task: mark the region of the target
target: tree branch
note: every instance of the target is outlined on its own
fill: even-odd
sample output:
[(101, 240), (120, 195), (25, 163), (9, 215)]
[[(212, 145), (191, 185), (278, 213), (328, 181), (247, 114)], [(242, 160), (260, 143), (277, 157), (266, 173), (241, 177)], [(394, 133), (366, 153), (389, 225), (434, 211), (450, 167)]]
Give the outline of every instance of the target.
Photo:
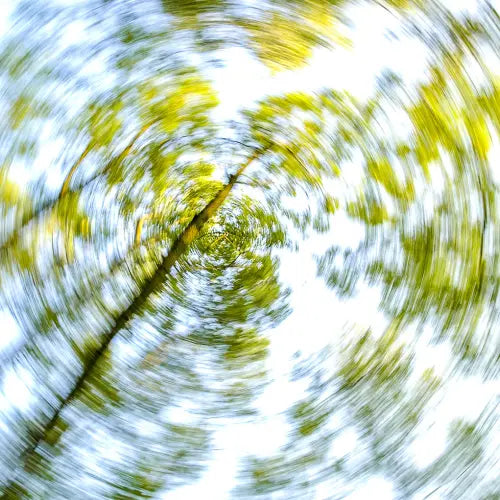
[(40, 218), (56, 206), (71, 193), (75, 192), (83, 189), (108, 171), (113, 164), (122, 162), (130, 152), (137, 141), (153, 123), (149, 123), (140, 129), (124, 149), (117, 157), (110, 160), (102, 170), (94, 174), (76, 189), (70, 189), (71, 180), (79, 165), (80, 165), (91, 150), (91, 142), (86, 148), (74, 165), (71, 168), (66, 177), (61, 190), (57, 198), (48, 200), (43, 203), (32, 213), (25, 216), (18, 227), (14, 229), (4, 242), (0, 246), (0, 251), (6, 251), (20, 236), (23, 230), (27, 227), (34, 221)]

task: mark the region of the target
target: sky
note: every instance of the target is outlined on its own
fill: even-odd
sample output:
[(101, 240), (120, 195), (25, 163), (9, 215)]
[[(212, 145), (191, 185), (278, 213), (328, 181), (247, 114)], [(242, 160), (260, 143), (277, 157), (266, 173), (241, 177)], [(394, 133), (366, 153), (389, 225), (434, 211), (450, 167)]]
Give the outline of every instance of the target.
[[(308, 240), (297, 254), (282, 256), (282, 279), (292, 287), (293, 314), (270, 334), (272, 346), (269, 364), (275, 380), (260, 400), (260, 408), (267, 417), (255, 423), (229, 425), (217, 434), (215, 459), (201, 479), (194, 484), (168, 493), (163, 497), (167, 500), (184, 500), (188, 498), (202, 498), (208, 500), (226, 500), (234, 483), (239, 457), (249, 453), (270, 453), (285, 441), (287, 428), (279, 413), (290, 406), (302, 392), (302, 387), (292, 385), (288, 380), (291, 359), (296, 350), (312, 353), (331, 341), (350, 324), (382, 330), (386, 321), (377, 309), (378, 295), (376, 290), (364, 288), (356, 299), (346, 303), (341, 303), (316, 275), (316, 267), (313, 256), (333, 243), (330, 234)], [(407, 82), (413, 82), (425, 75), (426, 53), (418, 43), (405, 37), (401, 32), (397, 19), (381, 8), (374, 7), (354, 13), (355, 25), (351, 34), (354, 43), (351, 49), (317, 50), (307, 69), (274, 75), (240, 49), (225, 50), (223, 56), (227, 66), (209, 72), (222, 99), (216, 115), (222, 120), (234, 117), (238, 109), (245, 107), (266, 94), (276, 94), (297, 89), (312, 91), (322, 87), (348, 90), (358, 98), (370, 96), (376, 76), (386, 67), (400, 73)], [(434, 424), (410, 452), (419, 466), (426, 466), (444, 450), (447, 424), (459, 414), (472, 419), (493, 395), (500, 393), (498, 382), (486, 384), (471, 378), (457, 383), (432, 417)], [(27, 404), (29, 389), (21, 379), (13, 375), (7, 378), (0, 394), (0, 414), (13, 405), (22, 407)], [(381, 477), (373, 477), (349, 496), (347, 500), (391, 500), (395, 497), (391, 483)], [(430, 347), (423, 342), (417, 358), (417, 370), (421, 371), (433, 365), (439, 374), (450, 355), (446, 345)], [(335, 242), (354, 247), (363, 235), (361, 227), (340, 216), (335, 221)], [(18, 334), (18, 326), (8, 312), (0, 311), (0, 351)], [(335, 443), (339, 450), (347, 452), (356, 447), (357, 439), (355, 431), (348, 431)], [(7, 13), (14, 3), (9, 0), (0, 0), (0, 35), (8, 26)], [(455, 9), (473, 9), (476, 2), (467, 0), (452, 0)], [(318, 500), (328, 499), (329, 492), (318, 492)], [(180, 409), (172, 418), (185, 418)], [(428, 499), (440, 500), (438, 493)]]

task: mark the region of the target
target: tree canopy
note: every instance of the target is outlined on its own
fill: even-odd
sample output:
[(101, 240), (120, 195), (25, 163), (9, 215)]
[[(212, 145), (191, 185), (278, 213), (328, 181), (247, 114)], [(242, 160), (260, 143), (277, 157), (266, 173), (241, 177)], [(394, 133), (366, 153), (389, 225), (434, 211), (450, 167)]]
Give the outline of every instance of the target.
[[(2, 408), (0, 486), (4, 498), (154, 498), (197, 480), (209, 464), (217, 431), (230, 421), (255, 422), (260, 412), (258, 399), (273, 382), (269, 361), (274, 329), (292, 313), (291, 294), (280, 265), (282, 256), (319, 234), (331, 244), (317, 256), (318, 274), (340, 300), (353, 300), (360, 287), (376, 287), (385, 321), (383, 330), (355, 328), (330, 332), (331, 344), (310, 359), (298, 353), (292, 381), (306, 385), (305, 396), (288, 409), (289, 440), (271, 456), (248, 456), (240, 461), (235, 498), (343, 498), (372, 475), (388, 477), (398, 498), (496, 498), (500, 491), (494, 472), (499, 456), (491, 440), (498, 422), (498, 408), (487, 405), (476, 420), (456, 419), (448, 430), (448, 446), (429, 466), (417, 467), (407, 450), (418, 441), (435, 402), (457, 378), (473, 377), (486, 383), (499, 380), (497, 178), (495, 166), (500, 130), (500, 80), (489, 62), (500, 54), (500, 17), (490, 2), (480, 2), (476, 12), (457, 15), (440, 2), (419, 0), (363, 2), (398, 17), (408, 36), (415, 37), (429, 52), (427, 73), (411, 86), (390, 70), (382, 73), (368, 100), (331, 88), (264, 96), (227, 124), (214, 118), (220, 100), (204, 69), (218, 64), (221, 49), (241, 47), (274, 72), (304, 68), (316, 49), (348, 44), (343, 30), (356, 1), (246, 1), (90, 0), (66, 4), (21, 2), (0, 48), (0, 104), (4, 117), (0, 135), (0, 306), (15, 318), (21, 334), (0, 351), (2, 384), (13, 376), (23, 380), (31, 393), (25, 405)], [(449, 346), (452, 360), (442, 374), (415, 367), (421, 343)], [(363, 228), (359, 246), (344, 246), (336, 230), (341, 217)], [(353, 453), (339, 453), (337, 438), (348, 430), (356, 433), (358, 445)]]

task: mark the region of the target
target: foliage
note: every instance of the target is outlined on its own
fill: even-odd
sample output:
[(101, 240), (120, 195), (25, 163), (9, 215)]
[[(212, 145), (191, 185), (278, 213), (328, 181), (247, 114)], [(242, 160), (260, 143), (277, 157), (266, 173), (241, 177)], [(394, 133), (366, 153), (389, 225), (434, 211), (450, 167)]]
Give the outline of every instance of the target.
[[(3, 42), (1, 80), (5, 124), (1, 131), (0, 208), (0, 305), (9, 310), (22, 328), (20, 338), (0, 353), (5, 381), (13, 373), (28, 379), (30, 398), (26, 409), (8, 407), (1, 418), (8, 424), (2, 438), (0, 480), (5, 498), (133, 498), (154, 497), (198, 478), (208, 463), (212, 436), (227, 420), (252, 421), (258, 413), (257, 400), (271, 381), (268, 359), (273, 329), (290, 314), (289, 291), (280, 274), (280, 257), (316, 233), (336, 239), (336, 223), (341, 216), (363, 226), (364, 234), (358, 248), (344, 248), (337, 242), (318, 259), (318, 271), (341, 298), (351, 296), (360, 283), (378, 286), (388, 325), (382, 332), (350, 332), (336, 355), (324, 350), (311, 362), (298, 363), (298, 378), (308, 377), (308, 395), (289, 409), (290, 441), (272, 457), (251, 456), (242, 462), (238, 498), (283, 494), (289, 498), (314, 496), (322, 485), (342, 498), (370, 474), (384, 474), (405, 499), (434, 487), (445, 489), (448, 498), (459, 498), (464, 490), (496, 492), (485, 472), (494, 461), (485, 442), (494, 418), (486, 413), (475, 423), (460, 420), (451, 425), (448, 448), (428, 467), (418, 470), (406, 451), (418, 439), (419, 425), (446, 382), (430, 370), (415, 372), (416, 343), (405, 340), (410, 327), (431, 327), (434, 341), (451, 345), (453, 357), (450, 373), (476, 373), (486, 379), (499, 376), (496, 335), (498, 286), (497, 201), (491, 151), (500, 134), (498, 82), (480, 55), (498, 44), (498, 15), (487, 3), (476, 18), (457, 19), (436, 2), (384, 1), (433, 52), (427, 77), (412, 88), (388, 73), (366, 102), (332, 89), (264, 97), (249, 109), (241, 110), (237, 123), (219, 124), (213, 116), (219, 101), (202, 67), (222, 47), (241, 46), (274, 71), (304, 66), (316, 48), (343, 42), (336, 28), (342, 23), (348, 1), (205, 2), (97, 0), (67, 7), (26, 2), (19, 6), (16, 25)], [(358, 452), (336, 455), (336, 439), (348, 429), (356, 433)], [(86, 36), (67, 42), (76, 20), (82, 23)], [(16, 181), (16, 170), (25, 168), (36, 179), (25, 184)], [(41, 157), (50, 159), (39, 168), (34, 162)], [(47, 177), (55, 173), (57, 190)], [(55, 144), (51, 161), (47, 144)]]

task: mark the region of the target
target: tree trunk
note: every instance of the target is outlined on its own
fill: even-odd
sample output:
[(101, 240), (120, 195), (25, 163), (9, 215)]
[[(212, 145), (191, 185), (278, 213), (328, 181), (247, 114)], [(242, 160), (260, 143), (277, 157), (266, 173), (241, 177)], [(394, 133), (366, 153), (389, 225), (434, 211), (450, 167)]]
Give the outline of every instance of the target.
[[(56, 426), (64, 409), (77, 397), (115, 337), (129, 321), (132, 317), (139, 313), (146, 302), (154, 293), (158, 292), (173, 267), (198, 235), (208, 220), (212, 218), (228, 196), (238, 179), (250, 163), (260, 155), (257, 151), (241, 166), (235, 174), (231, 176), (229, 181), (215, 196), (191, 221), (174, 242), (170, 250), (159, 265), (154, 273), (143, 285), (131, 302), (129, 306), (115, 317), (110, 328), (102, 335), (100, 347), (90, 356), (82, 373), (77, 379), (69, 393), (61, 399), (51, 418), (35, 436), (32, 443), (21, 455), (20, 462), (25, 466), (29, 463), (30, 457), (34, 455), (39, 445), (46, 440), (49, 434)], [(2, 498), (7, 499), (18, 498), (17, 468), (12, 479), (6, 486)]]

